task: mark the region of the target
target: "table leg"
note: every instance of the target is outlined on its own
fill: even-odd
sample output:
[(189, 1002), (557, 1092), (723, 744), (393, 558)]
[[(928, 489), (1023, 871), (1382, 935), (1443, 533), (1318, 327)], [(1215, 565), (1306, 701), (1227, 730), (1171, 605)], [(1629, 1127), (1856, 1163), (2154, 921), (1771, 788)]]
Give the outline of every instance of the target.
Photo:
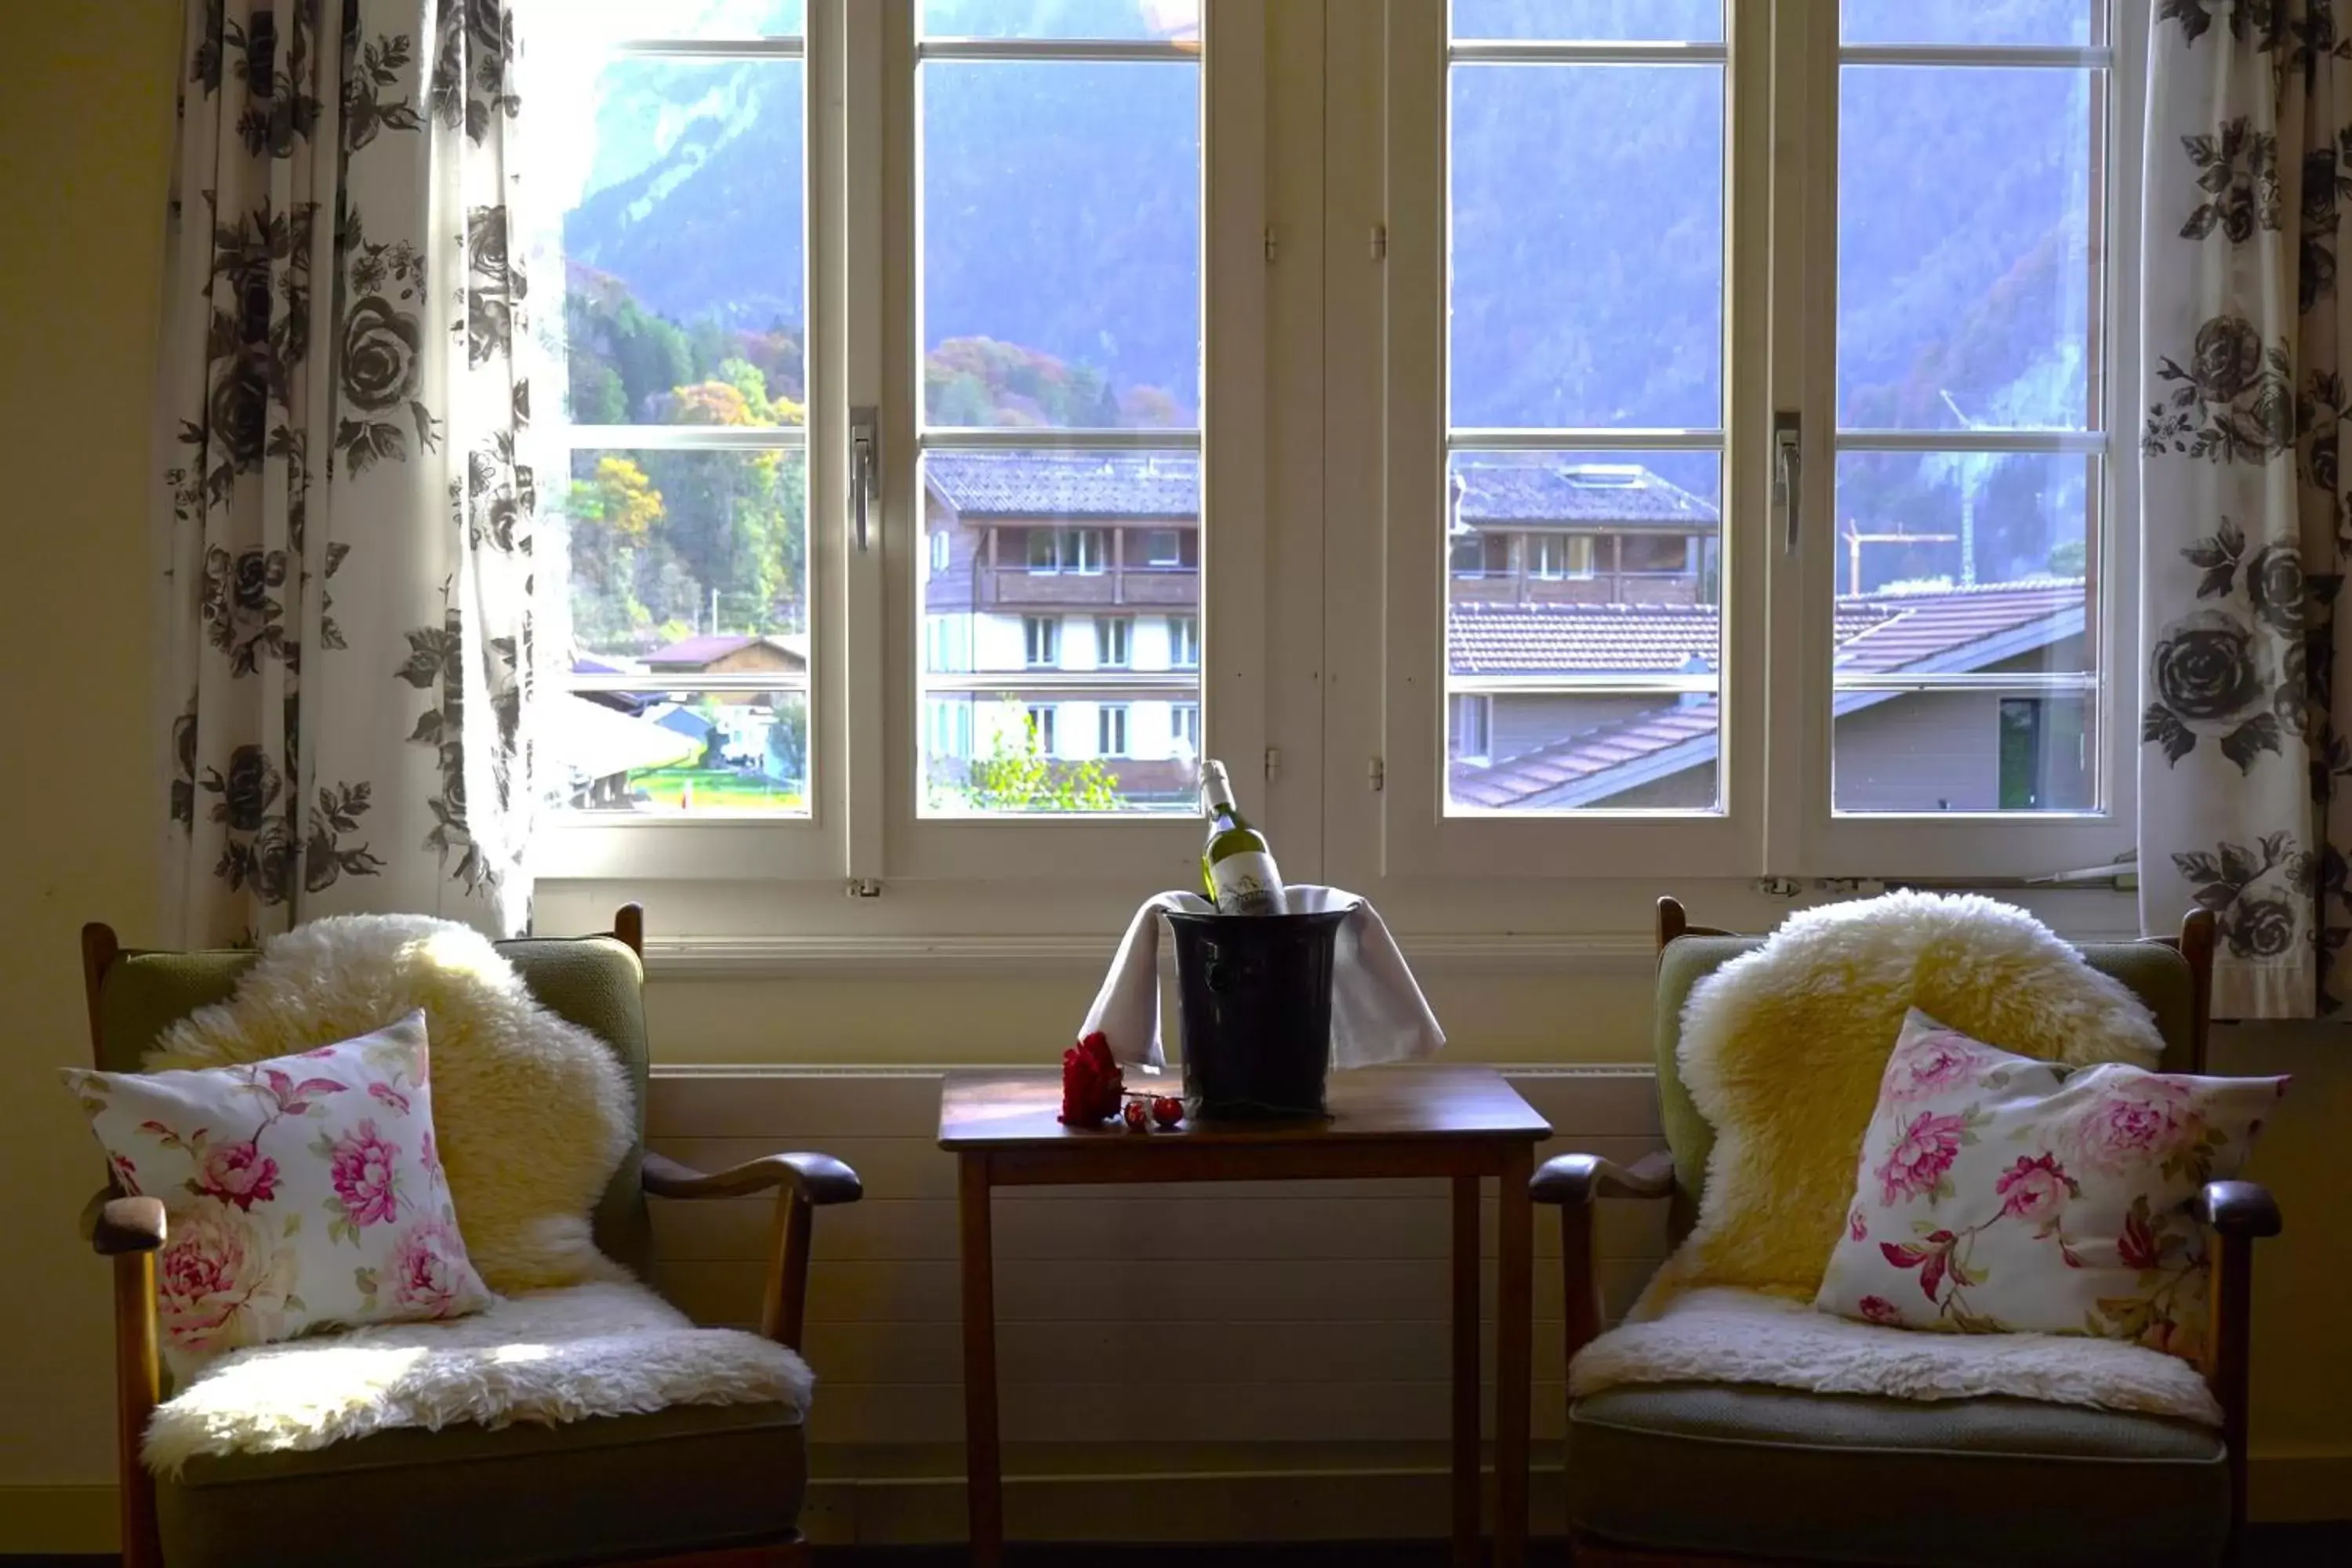
[(992, 1192), (986, 1155), (967, 1155), (960, 1160), (960, 1198), (962, 1331), (970, 1559), (975, 1568), (996, 1568), (1002, 1554), (1003, 1530), (992, 1271)]
[(1494, 1531), (1496, 1568), (1522, 1568), (1528, 1532), (1531, 1391), (1532, 1210), (1528, 1185), (1532, 1169), (1532, 1143), (1513, 1144), (1500, 1172), (1496, 1427), (1496, 1510)]
[(1477, 1568), (1480, 1560), (1481, 1448), (1482, 1438), (1480, 1367), (1481, 1180), (1474, 1175), (1453, 1177), (1452, 1297), (1452, 1432), (1454, 1561), (1456, 1568)]

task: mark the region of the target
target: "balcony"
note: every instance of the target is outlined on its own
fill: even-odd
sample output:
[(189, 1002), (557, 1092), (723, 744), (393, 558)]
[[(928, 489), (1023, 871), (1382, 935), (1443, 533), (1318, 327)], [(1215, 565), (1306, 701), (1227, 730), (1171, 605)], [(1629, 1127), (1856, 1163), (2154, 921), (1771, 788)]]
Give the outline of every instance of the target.
[(1119, 607), (1192, 609), (1199, 604), (1199, 574), (1192, 567), (1112, 566), (1097, 572), (1038, 572), (1021, 566), (989, 567), (983, 564), (973, 567), (976, 605), (980, 609), (1103, 609)]
[(1699, 580), (1687, 570), (1601, 572), (1581, 575), (1545, 575), (1507, 568), (1454, 570), (1449, 573), (1451, 603), (1519, 604), (1606, 604), (1685, 605), (1699, 603)]

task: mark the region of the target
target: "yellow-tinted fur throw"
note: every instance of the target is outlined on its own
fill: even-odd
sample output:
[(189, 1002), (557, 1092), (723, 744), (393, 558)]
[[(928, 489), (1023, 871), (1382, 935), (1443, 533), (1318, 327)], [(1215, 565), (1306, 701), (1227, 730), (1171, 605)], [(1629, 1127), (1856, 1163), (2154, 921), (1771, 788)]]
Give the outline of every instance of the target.
[(2163, 1043), (2150, 1014), (2125, 985), (2091, 969), (2075, 950), (2023, 910), (1980, 897), (1899, 892), (1795, 913), (1759, 949), (1732, 961), (1695, 986), (1685, 1012), (1676, 1060), (1696, 1108), (1716, 1131), (1696, 1226), (1635, 1304), (1633, 1319), (1654, 1318), (1671, 1296), (1699, 1286), (1734, 1286), (1810, 1300), (1817, 1290), (1852, 1195), (1860, 1145), (1875, 1108), (1880, 1079), (1906, 1009), (1916, 1005), (1948, 1026), (2014, 1053), (2077, 1065), (2117, 1059), (2154, 1068)]
[(468, 927), (422, 916), (349, 916), (312, 921), (270, 941), (226, 1003), (201, 1009), (166, 1032), (145, 1059), (147, 1068), (206, 1068), (285, 1055), (366, 1033), (420, 1007), (425, 1011), (437, 1144), (469, 1257), (488, 1284), (499, 1294), (627, 1276), (593, 1247), (589, 1215), (635, 1136), (630, 1087), (611, 1051), (593, 1036), (541, 1007), (488, 940)]

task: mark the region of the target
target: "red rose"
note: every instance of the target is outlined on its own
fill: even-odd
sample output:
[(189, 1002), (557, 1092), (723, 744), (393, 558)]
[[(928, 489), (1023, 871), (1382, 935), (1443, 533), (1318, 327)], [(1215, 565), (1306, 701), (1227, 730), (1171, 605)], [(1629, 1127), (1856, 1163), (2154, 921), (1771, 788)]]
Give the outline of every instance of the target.
[(1063, 1060), (1063, 1102), (1059, 1119), (1065, 1125), (1092, 1127), (1118, 1112), (1123, 1088), (1122, 1072), (1110, 1052), (1106, 1037), (1098, 1031), (1088, 1035), (1066, 1052)]

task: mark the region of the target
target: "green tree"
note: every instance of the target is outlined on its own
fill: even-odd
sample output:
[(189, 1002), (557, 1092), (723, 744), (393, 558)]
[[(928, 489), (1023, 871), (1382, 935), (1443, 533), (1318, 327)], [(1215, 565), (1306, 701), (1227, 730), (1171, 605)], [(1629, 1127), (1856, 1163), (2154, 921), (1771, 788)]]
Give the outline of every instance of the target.
[(626, 456), (608, 454), (598, 457), (587, 478), (573, 480), (565, 507), (571, 524), (572, 603), (575, 637), (590, 647), (611, 647), (625, 642), (644, 629), (652, 618), (638, 595), (638, 573), (646, 552), (666, 517), (663, 498), (641, 468)]
[(1078, 763), (1058, 762), (1047, 756), (1036, 725), (1017, 700), (1008, 697), (1003, 700), (1005, 712), (986, 756), (971, 763), (966, 796), (975, 809), (1000, 812), (1108, 812), (1122, 806), (1117, 778), (1096, 758)]

